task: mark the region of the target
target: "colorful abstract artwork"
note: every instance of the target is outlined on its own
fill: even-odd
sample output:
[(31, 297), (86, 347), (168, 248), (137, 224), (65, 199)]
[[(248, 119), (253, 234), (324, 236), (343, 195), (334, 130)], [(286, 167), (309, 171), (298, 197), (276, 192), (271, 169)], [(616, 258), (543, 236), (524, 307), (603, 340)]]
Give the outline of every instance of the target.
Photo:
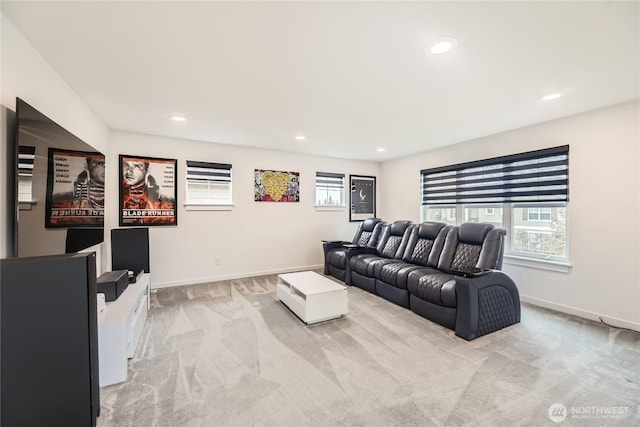
[(299, 172), (277, 171), (256, 169), (254, 180), (255, 185), (254, 190), (254, 200), (264, 202), (299, 202)]

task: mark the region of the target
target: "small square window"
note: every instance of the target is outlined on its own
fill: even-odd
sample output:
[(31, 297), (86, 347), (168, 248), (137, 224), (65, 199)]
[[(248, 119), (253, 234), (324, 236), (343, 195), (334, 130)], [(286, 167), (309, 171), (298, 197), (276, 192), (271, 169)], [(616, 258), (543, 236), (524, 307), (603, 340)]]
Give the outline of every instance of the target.
[(231, 164), (211, 163), (191, 161), (187, 161), (186, 192), (186, 204), (199, 205), (228, 205), (232, 204), (232, 183)]
[(344, 181), (345, 175), (341, 174), (322, 172), (316, 172), (316, 206), (323, 207), (345, 207), (345, 200)]

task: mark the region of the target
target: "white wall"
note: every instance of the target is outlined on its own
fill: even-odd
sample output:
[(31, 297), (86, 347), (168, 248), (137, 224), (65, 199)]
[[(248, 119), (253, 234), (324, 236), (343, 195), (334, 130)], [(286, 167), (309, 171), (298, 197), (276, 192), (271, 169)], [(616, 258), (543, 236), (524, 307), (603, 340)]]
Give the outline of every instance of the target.
[[(350, 174), (379, 175), (379, 164), (374, 162), (354, 161), (175, 139), (120, 132), (114, 132), (111, 136), (106, 154), (109, 160), (107, 174), (112, 177), (118, 174), (118, 154), (141, 155), (178, 160), (178, 226), (150, 227), (150, 265), (153, 287), (164, 287), (319, 267), (323, 262), (321, 239), (352, 239), (358, 223), (349, 223), (349, 211), (318, 211), (315, 207), (315, 172), (320, 171)], [(186, 160), (232, 163), (234, 207), (232, 211), (188, 211), (184, 209)], [(264, 169), (300, 172), (300, 203), (254, 202), (254, 169)], [(117, 204), (118, 194), (117, 185), (109, 185), (107, 191), (105, 228), (118, 228)]]
[[(570, 149), (569, 245), (571, 267), (568, 274), (509, 264), (505, 261), (504, 269), (514, 280), (518, 286), (523, 300), (558, 310), (597, 320), (600, 315), (614, 324), (640, 329), (640, 176), (640, 103), (636, 101), (478, 139), (383, 163), (379, 188), (385, 201), (380, 214), (385, 219), (404, 219), (419, 220), (420, 188), (420, 169), (569, 144)], [(409, 189), (403, 192), (397, 191), (398, 183), (409, 183)]]

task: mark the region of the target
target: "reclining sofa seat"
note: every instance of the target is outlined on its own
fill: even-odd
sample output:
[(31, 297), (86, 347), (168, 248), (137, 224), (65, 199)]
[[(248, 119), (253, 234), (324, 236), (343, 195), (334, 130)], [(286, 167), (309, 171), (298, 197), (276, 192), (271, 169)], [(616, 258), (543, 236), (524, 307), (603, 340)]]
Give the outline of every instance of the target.
[(365, 247), (375, 248), (381, 234), (383, 222), (380, 218), (370, 218), (361, 222), (353, 238), (352, 242), (341, 241), (323, 242), (324, 260), (324, 274), (332, 276), (340, 280), (345, 281), (347, 253), (351, 250), (343, 245), (350, 244)]
[(421, 316), (454, 330), (457, 335), (469, 340), (502, 328), (520, 321), (520, 307), (518, 290), (512, 280), (501, 271), (492, 271), (477, 277), (466, 277), (456, 276), (450, 271), (475, 267), (492, 270), (501, 268), (505, 230), (494, 228), (492, 224), (466, 223), (448, 229), (442, 251), (438, 260), (437, 268), (415, 269), (408, 274), (407, 281), (410, 309)]
[(358, 254), (351, 255), (348, 260), (348, 269), (345, 279), (345, 283), (359, 287), (370, 292), (375, 293), (375, 279), (373, 271), (376, 265), (401, 260), (403, 255), (410, 235), (412, 225), (411, 221), (396, 221), (391, 224), (384, 224), (382, 230), (378, 243), (374, 249), (369, 249)]
[(373, 276), (375, 280), (375, 293), (380, 296), (405, 308), (409, 308), (409, 292), (407, 288), (407, 280), (409, 272), (429, 266), (435, 274), (442, 248), (448, 231), (451, 227), (443, 223), (433, 222), (424, 222), (420, 224), (412, 226), (404, 253), (401, 260), (394, 260), (383, 263), (382, 262), (374, 264)]

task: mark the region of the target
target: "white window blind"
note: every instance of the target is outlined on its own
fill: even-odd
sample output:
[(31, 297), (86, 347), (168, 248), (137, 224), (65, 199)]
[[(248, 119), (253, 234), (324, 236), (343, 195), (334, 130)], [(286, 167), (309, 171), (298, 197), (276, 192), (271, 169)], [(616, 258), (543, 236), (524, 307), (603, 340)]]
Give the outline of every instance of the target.
[(344, 185), (345, 174), (341, 174), (324, 172), (316, 172), (316, 206), (345, 206)]
[(18, 161), (18, 202), (31, 202), (33, 197), (32, 192), (32, 186), (35, 155), (35, 147), (31, 146), (19, 146)]
[(187, 185), (186, 204), (207, 205), (225, 205), (232, 204), (232, 165), (223, 163), (213, 163), (194, 161), (187, 161), (186, 173)]

